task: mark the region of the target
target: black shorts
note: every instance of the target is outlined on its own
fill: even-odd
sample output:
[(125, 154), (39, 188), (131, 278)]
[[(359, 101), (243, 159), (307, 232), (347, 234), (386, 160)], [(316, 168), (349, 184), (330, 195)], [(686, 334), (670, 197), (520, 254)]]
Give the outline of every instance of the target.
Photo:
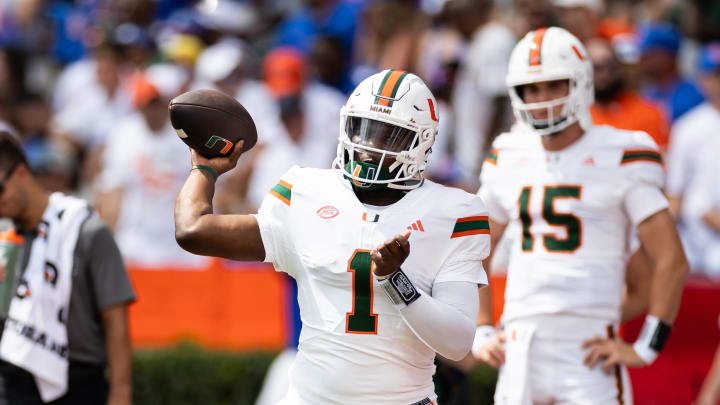
[[(109, 389), (105, 371), (105, 366), (71, 361), (69, 365), (69, 371), (68, 392), (61, 398), (49, 403), (53, 405), (69, 405), (73, 404), (104, 405), (107, 401)], [(28, 372), (4, 361), (0, 360), (0, 405), (46, 405), (41, 399), (33, 376)]]

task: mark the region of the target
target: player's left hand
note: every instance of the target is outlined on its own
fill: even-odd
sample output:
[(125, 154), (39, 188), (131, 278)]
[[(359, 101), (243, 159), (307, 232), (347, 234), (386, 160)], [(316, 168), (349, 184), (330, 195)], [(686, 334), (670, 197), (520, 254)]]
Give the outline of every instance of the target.
[(370, 253), (374, 265), (372, 266), (374, 274), (378, 277), (384, 277), (389, 275), (399, 268), (409, 255), (410, 249), (410, 245), (408, 239), (410, 235), (410, 230), (403, 234), (397, 235), (393, 238), (386, 241)]
[(614, 367), (618, 365), (625, 365), (629, 367), (641, 367), (645, 366), (645, 362), (639, 357), (631, 345), (618, 337), (612, 338), (605, 338), (598, 337), (588, 340), (583, 343), (582, 347), (589, 350), (583, 362), (590, 368), (593, 368), (598, 362), (602, 362), (602, 366), (605, 373), (610, 374)]

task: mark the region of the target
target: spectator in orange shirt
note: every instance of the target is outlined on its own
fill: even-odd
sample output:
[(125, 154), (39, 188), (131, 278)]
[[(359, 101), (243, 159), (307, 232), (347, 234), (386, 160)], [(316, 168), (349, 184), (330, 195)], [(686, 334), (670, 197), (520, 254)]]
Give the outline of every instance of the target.
[(598, 125), (609, 125), (620, 129), (645, 131), (651, 136), (663, 151), (667, 148), (669, 137), (669, 123), (661, 108), (628, 87), (624, 76), (623, 67), (619, 61), (610, 42), (601, 38), (593, 38), (588, 40), (586, 46), (594, 68), (595, 88), (595, 103), (591, 108), (592, 120)]

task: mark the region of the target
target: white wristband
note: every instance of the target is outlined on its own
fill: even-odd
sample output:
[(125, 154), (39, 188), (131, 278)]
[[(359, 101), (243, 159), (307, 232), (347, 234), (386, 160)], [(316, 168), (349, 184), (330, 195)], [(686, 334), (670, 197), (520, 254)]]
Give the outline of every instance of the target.
[(639, 340), (638, 340), (633, 344), (633, 348), (636, 353), (643, 361), (646, 365), (650, 365), (656, 359), (659, 354), (650, 348), (645, 344)]
[(475, 358), (479, 358), (480, 349), (486, 342), (494, 338), (497, 333), (495, 329), (492, 325), (479, 325), (476, 329), (473, 344), (471, 349), (472, 353)]
[(671, 330), (670, 326), (656, 317), (651, 315), (647, 315), (640, 334), (633, 345), (633, 348), (639, 357), (648, 365), (652, 363), (657, 358), (667, 339)]

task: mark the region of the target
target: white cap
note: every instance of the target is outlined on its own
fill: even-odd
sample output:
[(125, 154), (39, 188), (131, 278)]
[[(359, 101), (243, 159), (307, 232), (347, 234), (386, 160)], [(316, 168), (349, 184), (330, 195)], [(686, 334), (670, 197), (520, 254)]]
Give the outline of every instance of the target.
[(150, 66), (145, 71), (145, 77), (157, 90), (163, 98), (169, 99), (173, 98), (183, 92), (184, 88), (188, 81), (189, 75), (186, 69), (178, 65), (169, 63), (163, 63)]
[(206, 0), (198, 2), (195, 8), (197, 20), (200, 25), (204, 27), (220, 31), (238, 33), (244, 33), (253, 31), (261, 20), (257, 12), (251, 2), (244, 1), (224, 0)]
[(603, 12), (603, 4), (602, 0), (553, 0), (553, 5), (557, 7), (586, 7), (596, 12)]
[(242, 61), (244, 44), (240, 41), (235, 39), (226, 38), (216, 44), (205, 49), (199, 56), (195, 67), (197, 78), (204, 81), (211, 82), (216, 82), (225, 78), (240, 65)]

